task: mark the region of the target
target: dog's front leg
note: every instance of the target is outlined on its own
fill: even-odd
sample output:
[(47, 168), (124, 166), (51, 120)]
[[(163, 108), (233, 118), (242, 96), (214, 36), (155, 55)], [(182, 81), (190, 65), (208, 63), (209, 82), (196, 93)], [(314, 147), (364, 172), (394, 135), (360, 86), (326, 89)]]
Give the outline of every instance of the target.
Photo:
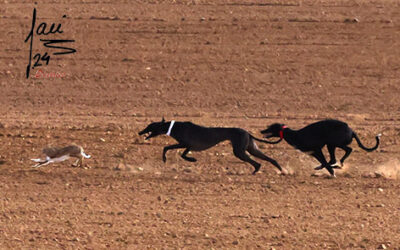
[(165, 164), (166, 161), (166, 155), (167, 151), (173, 149), (185, 148), (187, 147), (180, 144), (174, 144), (176, 145), (172, 145), (164, 147), (163, 152), (162, 159)]
[(188, 157), (187, 154), (189, 153), (190, 149), (186, 148), (186, 150), (182, 153), (181, 157), (186, 160), (191, 162), (195, 162), (197, 161), (196, 159), (192, 157)]

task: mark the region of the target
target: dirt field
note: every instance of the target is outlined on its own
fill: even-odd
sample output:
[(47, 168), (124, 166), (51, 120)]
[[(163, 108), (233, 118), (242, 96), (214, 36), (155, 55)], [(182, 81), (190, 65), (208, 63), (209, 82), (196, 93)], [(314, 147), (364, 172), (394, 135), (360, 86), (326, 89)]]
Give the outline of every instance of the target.
[[(400, 83), (400, 4), (396, 1), (319, 0), (203, 1), (145, 1), (109, 0), (40, 1), (37, 5), (9, 0), (0, 2), (0, 42), (2, 49), (0, 66), (0, 249), (143, 249), (147, 248), (228, 249), (346, 249), (400, 249), (400, 162), (399, 157)], [(160, 120), (163, 115), (168, 120), (189, 121), (208, 126), (239, 126), (260, 137), (259, 131), (274, 122), (282, 122), (295, 129), (324, 118), (336, 118), (347, 122), (358, 134), (366, 146), (374, 145), (375, 134), (383, 133), (380, 149), (369, 154), (353, 143), (353, 153), (336, 179), (312, 175), (318, 163), (307, 155), (294, 150), (284, 142), (277, 145), (258, 144), (262, 150), (291, 172), (288, 176), (278, 175), (272, 165), (262, 161), (261, 172), (252, 177), (252, 167), (235, 158), (228, 142), (206, 151), (193, 153), (199, 162), (189, 163), (180, 158), (179, 151), (169, 151), (165, 165), (161, 159), (162, 147), (174, 141), (164, 135), (148, 141), (136, 134), (149, 123)], [(62, 23), (63, 34), (34, 37), (33, 53), (53, 53), (54, 49), (45, 48), (39, 39), (75, 39), (69, 46), (76, 49), (77, 53), (51, 57), (49, 65), (32, 70), (30, 79), (25, 79), (25, 70), (29, 60), (29, 43), (23, 43), (31, 28), (33, 7), (37, 8), (37, 23)], [(33, 169), (30, 159), (41, 156), (41, 149), (47, 145), (65, 145), (72, 143), (81, 144), (93, 158), (86, 161), (88, 169), (71, 167), (71, 161)], [(64, 74), (61, 78), (43, 77), (35, 78), (38, 69), (44, 72)]]

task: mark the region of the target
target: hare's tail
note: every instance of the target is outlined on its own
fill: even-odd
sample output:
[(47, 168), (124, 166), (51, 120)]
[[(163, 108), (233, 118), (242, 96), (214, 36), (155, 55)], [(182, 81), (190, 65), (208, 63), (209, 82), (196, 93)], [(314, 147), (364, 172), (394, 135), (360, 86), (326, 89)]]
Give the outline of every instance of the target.
[(85, 154), (82, 150), (81, 155), (87, 159), (91, 158), (91, 155), (89, 155)]

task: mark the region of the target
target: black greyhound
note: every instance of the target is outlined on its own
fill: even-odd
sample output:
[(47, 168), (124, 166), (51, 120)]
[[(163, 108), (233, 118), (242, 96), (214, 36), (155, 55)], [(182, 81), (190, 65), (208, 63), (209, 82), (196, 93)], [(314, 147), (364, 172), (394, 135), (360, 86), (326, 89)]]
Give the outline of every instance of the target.
[[(348, 146), (352, 141), (353, 138), (355, 138), (360, 148), (369, 152), (377, 149), (379, 145), (379, 138), (381, 134), (376, 135), (376, 144), (373, 148), (368, 148), (363, 145), (357, 135), (346, 123), (336, 120), (324, 120), (309, 125), (299, 130), (293, 130), (288, 128), (283, 124), (276, 123), (271, 125), (266, 129), (261, 131), (265, 138), (278, 137), (286, 140), (289, 144), (303, 152), (307, 152), (318, 160), (322, 165), (315, 168), (315, 170), (326, 168), (333, 177), (335, 177), (333, 168), (338, 168), (335, 156), (335, 148), (337, 147), (342, 149), (346, 152), (339, 162), (343, 165), (344, 160), (351, 154), (352, 148)], [(327, 162), (322, 152), (322, 148), (327, 145), (331, 161)]]
[(190, 122), (174, 122), (176, 121), (166, 122), (163, 118), (161, 122), (154, 122), (150, 124), (143, 130), (138, 135), (149, 134), (146, 138), (146, 140), (159, 135), (165, 134), (174, 138), (179, 143), (164, 147), (162, 158), (165, 163), (166, 161), (166, 151), (173, 149), (185, 148), (185, 149), (181, 156), (184, 159), (191, 162), (195, 162), (196, 158), (188, 157), (187, 155), (189, 151), (202, 151), (212, 147), (221, 142), (227, 140), (231, 141), (234, 155), (238, 158), (253, 165), (254, 169), (253, 174), (259, 171), (261, 164), (251, 159), (245, 151), (258, 158), (268, 161), (282, 172), (282, 168), (280, 166), (275, 160), (268, 157), (259, 150), (254, 140), (272, 144), (278, 143), (282, 140), (275, 142), (271, 142), (259, 139), (254, 137), (246, 131), (239, 128), (205, 127), (194, 124)]

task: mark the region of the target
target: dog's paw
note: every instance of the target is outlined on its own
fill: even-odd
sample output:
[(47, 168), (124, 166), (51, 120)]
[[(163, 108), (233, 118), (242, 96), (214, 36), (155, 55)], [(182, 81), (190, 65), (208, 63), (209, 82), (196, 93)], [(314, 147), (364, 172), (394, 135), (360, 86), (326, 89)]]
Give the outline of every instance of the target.
[(335, 162), (335, 163), (329, 165), (333, 168), (336, 169), (341, 169), (343, 165), (342, 164), (342, 163)]

